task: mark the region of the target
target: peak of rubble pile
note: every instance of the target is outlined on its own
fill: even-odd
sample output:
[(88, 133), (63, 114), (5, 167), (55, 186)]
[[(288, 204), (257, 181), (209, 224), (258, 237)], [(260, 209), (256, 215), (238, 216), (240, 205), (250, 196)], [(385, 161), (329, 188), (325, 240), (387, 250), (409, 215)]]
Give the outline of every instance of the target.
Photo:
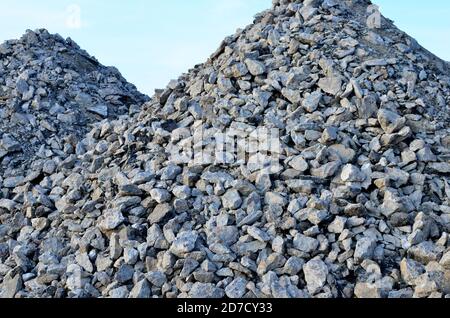
[[(158, 91), (136, 116), (98, 123), (76, 147), (77, 155), (70, 166), (61, 164), (53, 171), (44, 171), (40, 181), (8, 186), (10, 179), (4, 179), (0, 202), (0, 288), (7, 297), (214, 297), (249, 298), (288, 297), (369, 298), (450, 297), (450, 123), (449, 119), (450, 83), (448, 64), (428, 52), (382, 16), (379, 29), (367, 24), (370, 1), (273, 1), (273, 8), (257, 15), (253, 24), (225, 39), (208, 61), (169, 83), (166, 89)], [(257, 134), (268, 130), (278, 132), (269, 136)], [(232, 152), (219, 146), (233, 143)], [(270, 147), (255, 147), (262, 142)]]
[(81, 49), (70, 38), (66, 40), (58, 35), (52, 35), (43, 30), (29, 31), (20, 39), (7, 41), (0, 45), (0, 165), (7, 174), (16, 175), (17, 169), (26, 166), (35, 168), (51, 165), (47, 161), (55, 157), (60, 161), (64, 161), (67, 154), (75, 154), (75, 144), (91, 129), (90, 125), (106, 118), (113, 119), (139, 110), (139, 106), (149, 99), (137, 91), (134, 85), (127, 83), (116, 68), (103, 66), (94, 58)]

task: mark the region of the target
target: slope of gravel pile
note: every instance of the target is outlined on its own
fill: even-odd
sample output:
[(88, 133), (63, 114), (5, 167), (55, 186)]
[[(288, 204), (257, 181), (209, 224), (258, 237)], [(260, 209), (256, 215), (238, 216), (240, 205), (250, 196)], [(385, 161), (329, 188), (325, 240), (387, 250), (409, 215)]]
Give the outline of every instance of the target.
[[(274, 0), (272, 9), (259, 14), (252, 25), (225, 39), (218, 51), (206, 62), (173, 81), (146, 104), (140, 114), (132, 118), (100, 122), (77, 146), (77, 156), (72, 165), (59, 165), (56, 171), (50, 171), (40, 180), (10, 187), (3, 185), (0, 202), (0, 288), (4, 297), (340, 297), (348, 298), (448, 297), (450, 293), (450, 124), (449, 120), (450, 84), (448, 64), (436, 58), (383, 17), (381, 29), (369, 29), (366, 23), (368, 1), (296, 1)], [(237, 139), (238, 148), (244, 147), (240, 140), (259, 141), (254, 133), (265, 129), (278, 130), (280, 147), (255, 148), (247, 143), (244, 163), (238, 161), (234, 151), (208, 156), (200, 164), (193, 156), (199, 148), (212, 155), (219, 141)], [(274, 155), (279, 155), (279, 164), (263, 168), (250, 162), (270, 163)]]
[(53, 172), (56, 166), (76, 152), (75, 145), (90, 129), (89, 125), (107, 118), (114, 119), (121, 115), (128, 115), (130, 111), (139, 111), (138, 106), (149, 99), (137, 91), (134, 85), (128, 83), (115, 68), (102, 66), (98, 61), (79, 48), (70, 38), (66, 40), (58, 35), (51, 35), (45, 30), (29, 31), (19, 40), (11, 40), (0, 45), (0, 165), (4, 179), (12, 176), (17, 179), (7, 183), (13, 187), (22, 183), (22, 171), (26, 166), (36, 173), (42, 169)]

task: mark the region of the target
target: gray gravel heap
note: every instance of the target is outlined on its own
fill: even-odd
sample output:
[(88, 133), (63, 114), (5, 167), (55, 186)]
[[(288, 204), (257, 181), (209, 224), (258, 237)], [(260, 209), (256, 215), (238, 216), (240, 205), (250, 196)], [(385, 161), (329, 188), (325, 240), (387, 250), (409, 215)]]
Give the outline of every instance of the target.
[[(0, 288), (3, 297), (228, 297), (371, 298), (450, 297), (450, 123), (449, 119), (450, 81), (448, 65), (428, 52), (383, 17), (381, 29), (369, 29), (366, 24), (368, 1), (296, 1), (274, 0), (272, 9), (257, 15), (253, 24), (225, 39), (220, 47), (205, 64), (197, 66), (157, 93), (137, 116), (98, 123), (75, 147), (75, 155), (70, 164), (58, 163), (55, 171), (44, 171), (38, 180), (15, 181), (4, 176), (0, 202)], [(214, 148), (216, 132), (239, 133), (244, 137), (261, 128), (279, 129), (281, 146), (279, 165), (270, 175), (254, 171), (247, 165), (214, 160), (200, 165), (173, 155), (170, 150), (177, 146), (186, 154), (201, 127), (207, 134), (199, 147)]]
[(6, 177), (13, 176), (18, 179), (11, 181), (11, 186), (23, 184), (20, 173), (24, 166), (35, 171), (41, 169), (48, 172), (53, 172), (58, 164), (76, 153), (75, 146), (86, 133), (91, 129), (90, 125), (106, 118), (113, 119), (121, 115), (127, 115), (131, 112), (138, 112), (141, 104), (149, 98), (138, 92), (134, 85), (127, 83), (116, 68), (103, 66), (94, 58), (81, 49), (70, 38), (66, 40), (58, 35), (51, 35), (46, 30), (28, 31), (18, 40), (10, 40), (0, 45), (0, 166)]

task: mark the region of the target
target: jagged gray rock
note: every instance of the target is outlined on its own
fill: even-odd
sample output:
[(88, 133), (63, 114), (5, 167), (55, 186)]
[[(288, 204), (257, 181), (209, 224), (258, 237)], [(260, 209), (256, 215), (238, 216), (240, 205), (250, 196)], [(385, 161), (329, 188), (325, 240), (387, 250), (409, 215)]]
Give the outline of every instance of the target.
[[(0, 208), (0, 293), (9, 297), (235, 297), (239, 298), (298, 297), (346, 298), (449, 297), (450, 159), (450, 74), (448, 64), (433, 56), (383, 17), (381, 29), (367, 29), (367, 1), (307, 1), (273, 0), (273, 8), (257, 15), (253, 24), (226, 38), (210, 59), (170, 83), (147, 102), (113, 70), (106, 71), (69, 41), (50, 36), (45, 32), (29, 33), (20, 41), (1, 46), (0, 78), (12, 79), (0, 83), (0, 118), (7, 118), (8, 130), (0, 135)], [(17, 74), (23, 62), (14, 58), (14, 51), (22, 41), (28, 49), (39, 48), (39, 37), (66, 52), (75, 52), (74, 65), (44, 65), (42, 73)], [(28, 122), (34, 115), (39, 127), (42, 151), (26, 152), (27, 144), (9, 122)], [(76, 109), (85, 121), (80, 129), (65, 104), (83, 105)], [(74, 82), (76, 94), (68, 94), (68, 88), (50, 85)], [(52, 50), (44, 50), (41, 55), (57, 60)], [(78, 130), (74, 136), (65, 136), (66, 128)], [(99, 76), (100, 82), (88, 78), (92, 71)], [(46, 83), (45, 93), (37, 83)], [(22, 161), (31, 163), (19, 168)]]

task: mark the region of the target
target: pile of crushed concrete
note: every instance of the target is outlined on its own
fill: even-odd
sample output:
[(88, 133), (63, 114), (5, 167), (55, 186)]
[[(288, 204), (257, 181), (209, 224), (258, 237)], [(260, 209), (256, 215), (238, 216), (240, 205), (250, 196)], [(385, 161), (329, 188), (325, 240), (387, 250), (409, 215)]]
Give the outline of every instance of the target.
[[(197, 298), (218, 297), (241, 298), (442, 298), (450, 296), (450, 106), (450, 66), (421, 47), (418, 43), (380, 15), (379, 25), (369, 23), (370, 1), (273, 0), (273, 8), (257, 15), (253, 24), (226, 39), (208, 61), (171, 82), (148, 101), (112, 69), (102, 68), (71, 41), (61, 40), (44, 32), (28, 33), (22, 41), (0, 46), (0, 92), (6, 92), (0, 104), (2, 139), (0, 146), (0, 176), (0, 295), (4, 297), (32, 297)], [(36, 37), (59, 43), (48, 58), (41, 57), (44, 72), (23, 73), (24, 63), (34, 60), (28, 51), (41, 52)], [(69, 47), (78, 55), (77, 64), (52, 66), (51, 60)], [(30, 118), (44, 138), (29, 140), (30, 124), (19, 125)], [(37, 163), (20, 170), (24, 157)], [(22, 58), (11, 56), (11, 46)], [(40, 151), (26, 152), (38, 146)]]
[(126, 82), (116, 68), (103, 66), (95, 59), (82, 50), (70, 39), (66, 40), (57, 35), (51, 35), (45, 30), (38, 30), (35, 32), (29, 31), (19, 40), (8, 41), (0, 45), (0, 153), (1, 166), (7, 174), (20, 175), (19, 169), (38, 169), (44, 164), (46, 171), (55, 171), (56, 165), (48, 160), (63, 161), (76, 152), (75, 146), (86, 133), (92, 129), (91, 125), (105, 118), (116, 119), (122, 115), (139, 112), (141, 104), (149, 100), (146, 96), (138, 92), (135, 86)]

